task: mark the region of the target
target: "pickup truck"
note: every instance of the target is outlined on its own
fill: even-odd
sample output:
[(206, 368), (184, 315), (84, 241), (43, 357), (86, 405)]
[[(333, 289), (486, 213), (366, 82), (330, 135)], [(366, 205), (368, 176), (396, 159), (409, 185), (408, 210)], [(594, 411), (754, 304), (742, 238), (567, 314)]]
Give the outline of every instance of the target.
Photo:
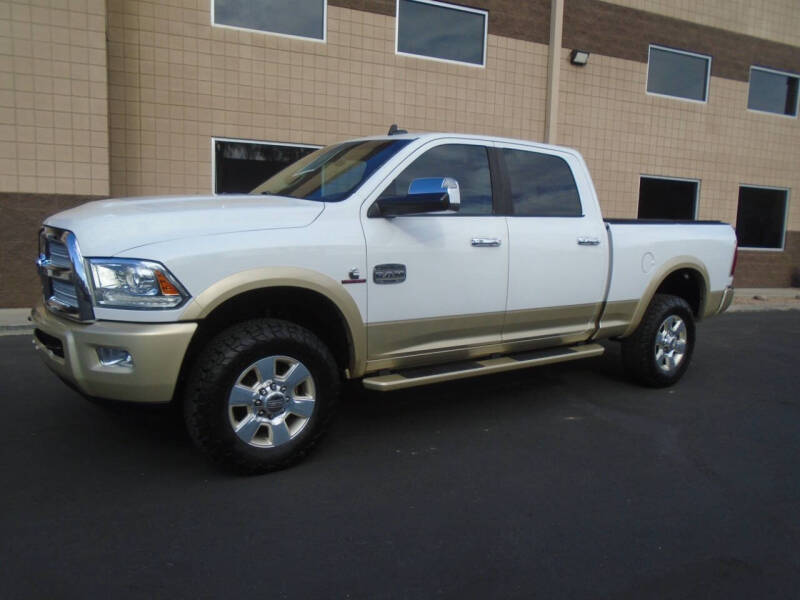
[(576, 150), (516, 140), (454, 134), (400, 134), (347, 141), (320, 149), (284, 169), (247, 194), (203, 197), (159, 197), (94, 201), (47, 218), (41, 231), (38, 264), (44, 295), (32, 312), (35, 346), (50, 369), (88, 398), (151, 403), (180, 402), (190, 436), (211, 458), (245, 472), (262, 472), (287, 466), (305, 455), (334, 415), (343, 380), (360, 380), (367, 389), (386, 391), (596, 356), (605, 350), (598, 340), (620, 339), (624, 364), (635, 379), (648, 386), (668, 386), (682, 377), (693, 354), (696, 321), (723, 312), (732, 301), (736, 246), (733, 228), (720, 222), (645, 222), (603, 219), (587, 165)]

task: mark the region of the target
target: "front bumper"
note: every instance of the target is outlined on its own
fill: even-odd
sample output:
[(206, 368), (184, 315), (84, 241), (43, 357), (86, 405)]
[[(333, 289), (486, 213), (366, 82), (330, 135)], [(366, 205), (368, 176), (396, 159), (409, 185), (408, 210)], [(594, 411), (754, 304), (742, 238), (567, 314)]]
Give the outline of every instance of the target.
[[(186, 350), (197, 327), (197, 323), (134, 323), (101, 321), (85, 324), (62, 319), (49, 312), (40, 301), (31, 314), (35, 329), (33, 343), (46, 365), (60, 377), (90, 396), (115, 400), (145, 403), (169, 402), (172, 397)], [(97, 350), (99, 346), (125, 349), (133, 357), (133, 367), (101, 364)]]

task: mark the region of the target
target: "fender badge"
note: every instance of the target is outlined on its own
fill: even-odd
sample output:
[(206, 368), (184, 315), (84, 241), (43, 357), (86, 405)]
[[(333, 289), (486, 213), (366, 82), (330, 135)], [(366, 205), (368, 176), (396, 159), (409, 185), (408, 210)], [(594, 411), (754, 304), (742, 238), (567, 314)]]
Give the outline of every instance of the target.
[(365, 283), (366, 279), (360, 278), (360, 272), (358, 268), (352, 268), (348, 274), (350, 279), (341, 280), (341, 283), (344, 284)]

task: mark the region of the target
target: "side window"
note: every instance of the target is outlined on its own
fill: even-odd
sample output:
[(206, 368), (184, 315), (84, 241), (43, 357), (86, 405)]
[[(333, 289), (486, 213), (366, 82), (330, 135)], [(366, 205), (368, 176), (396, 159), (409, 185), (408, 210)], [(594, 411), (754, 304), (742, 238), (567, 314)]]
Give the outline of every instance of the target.
[(521, 150), (503, 149), (502, 151), (509, 179), (514, 215), (522, 216), (574, 217), (583, 215), (577, 187), (568, 164), (562, 159), (556, 156)]
[(433, 177), (450, 177), (458, 180), (461, 196), (461, 205), (458, 213), (451, 214), (492, 215), (492, 189), (487, 150), (483, 146), (459, 144), (451, 144), (438, 146), (426, 152), (405, 169), (382, 193), (381, 197), (399, 196), (407, 194), (410, 184), (414, 179)]

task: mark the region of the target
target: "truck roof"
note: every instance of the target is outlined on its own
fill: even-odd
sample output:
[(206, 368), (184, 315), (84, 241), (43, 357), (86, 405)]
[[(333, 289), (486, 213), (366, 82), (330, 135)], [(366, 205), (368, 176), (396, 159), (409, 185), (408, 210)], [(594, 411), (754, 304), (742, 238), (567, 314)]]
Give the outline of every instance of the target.
[(579, 154), (574, 148), (521, 139), (494, 136), (451, 132), (429, 132), (417, 133), (411, 132), (409, 133), (389, 135), (367, 136), (344, 141), (381, 140), (395, 140), (399, 139), (427, 141), (453, 137), (480, 141), (522, 144), (538, 148), (564, 151), (574, 154)]

